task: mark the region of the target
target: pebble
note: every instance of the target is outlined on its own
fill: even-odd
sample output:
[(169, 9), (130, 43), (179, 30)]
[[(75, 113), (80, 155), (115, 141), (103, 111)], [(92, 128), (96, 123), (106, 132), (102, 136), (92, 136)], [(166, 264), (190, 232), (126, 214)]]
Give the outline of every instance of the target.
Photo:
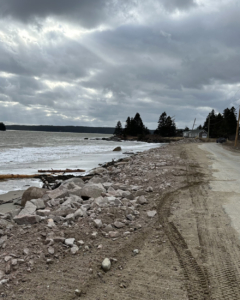
[(124, 223), (117, 221), (115, 221), (114, 224), (115, 227), (119, 229), (120, 228), (124, 227), (126, 225)]
[(48, 249), (48, 253), (53, 255), (55, 251), (53, 247), (49, 247)]
[(79, 297), (80, 297), (82, 293), (81, 290), (76, 289), (75, 291), (75, 295)]
[(23, 254), (26, 255), (30, 254), (29, 253), (29, 249), (28, 248), (24, 248), (23, 250)]
[(102, 269), (106, 272), (110, 270), (111, 266), (111, 262), (109, 258), (105, 258), (102, 263)]
[(74, 255), (78, 252), (79, 248), (79, 246), (78, 248), (75, 244), (71, 249), (71, 253)]
[(135, 255), (139, 254), (139, 250), (138, 249), (134, 249), (133, 252), (134, 256)]

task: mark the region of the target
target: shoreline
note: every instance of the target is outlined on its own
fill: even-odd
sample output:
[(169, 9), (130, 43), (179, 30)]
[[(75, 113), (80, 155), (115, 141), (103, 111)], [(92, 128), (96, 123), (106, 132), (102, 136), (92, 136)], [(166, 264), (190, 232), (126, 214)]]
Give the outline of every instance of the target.
[[(116, 294), (121, 299), (145, 299), (158, 297), (170, 300), (182, 299), (187, 300), (193, 295), (212, 295), (216, 300), (227, 287), (232, 290), (240, 278), (234, 259), (240, 260), (240, 242), (238, 234), (231, 225), (230, 217), (225, 212), (223, 205), (227, 193), (213, 190), (213, 184), (218, 188), (224, 184), (216, 182), (214, 162), (206, 151), (200, 149), (198, 140), (189, 140), (170, 144), (149, 150), (113, 163), (109, 162), (104, 168), (100, 167), (84, 181), (75, 177), (62, 183), (60, 187), (44, 195), (38, 201), (32, 200), (26, 204), (28, 215), (24, 215), (19, 209), (13, 217), (6, 215), (0, 215), (0, 222), (2, 233), (2, 242), (0, 266), (4, 276), (0, 280), (0, 290), (7, 299), (29, 300), (35, 298), (52, 300), (59, 299), (77, 299), (80, 293), (82, 299), (89, 300), (100, 298), (108, 300), (115, 299)], [(226, 263), (235, 281), (216, 281), (214, 273), (224, 274)], [(223, 147), (214, 144), (208, 145), (204, 148), (216, 150)], [(108, 271), (104, 271), (103, 265), (106, 258), (110, 263)]]

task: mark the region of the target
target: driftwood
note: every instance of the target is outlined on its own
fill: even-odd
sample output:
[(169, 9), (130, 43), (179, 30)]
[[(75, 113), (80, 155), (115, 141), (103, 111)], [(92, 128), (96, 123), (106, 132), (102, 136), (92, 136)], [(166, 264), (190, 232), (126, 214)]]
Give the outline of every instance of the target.
[(2, 174), (4, 175), (0, 175), (0, 179), (9, 179), (14, 178), (12, 179), (17, 178), (39, 178), (39, 174), (26, 175), (18, 174)]
[(81, 169), (77, 169), (71, 170), (72, 169), (60, 170), (55, 170), (51, 169), (53, 170), (38, 170), (39, 173), (67, 173), (80, 172), (84, 172), (86, 171)]

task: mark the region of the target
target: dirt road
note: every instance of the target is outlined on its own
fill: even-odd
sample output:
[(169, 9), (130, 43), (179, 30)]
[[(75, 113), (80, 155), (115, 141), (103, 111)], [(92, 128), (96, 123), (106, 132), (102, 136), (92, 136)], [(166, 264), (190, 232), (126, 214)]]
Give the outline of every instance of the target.
[[(142, 162), (154, 167), (150, 168), (148, 173), (142, 175), (142, 181), (153, 187), (153, 192), (149, 201), (151, 208), (157, 209), (157, 216), (150, 220), (144, 218), (142, 230), (137, 231), (131, 237), (117, 240), (103, 240), (103, 253), (93, 250), (92, 259), (87, 255), (71, 257), (66, 255), (64, 262), (60, 264), (54, 264), (47, 269), (42, 265), (36, 265), (34, 272), (26, 275), (19, 291), (19, 285), (12, 288), (18, 299), (43, 299), (47, 300), (58, 299), (79, 299), (74, 294), (74, 288), (82, 289), (81, 299), (96, 300), (104, 299), (111, 300), (149, 299), (156, 300), (231, 300), (240, 299), (240, 246), (238, 228), (238, 212), (240, 212), (240, 195), (239, 172), (240, 157), (223, 149), (221, 145), (209, 144), (176, 144), (168, 146), (165, 150), (155, 149), (142, 156)], [(107, 273), (101, 272), (99, 262), (106, 254), (118, 260)], [(136, 169), (136, 175), (129, 174), (128, 180), (132, 184), (141, 179), (139, 173), (141, 159), (137, 164), (132, 166), (132, 170)], [(162, 156), (166, 158), (167, 164), (157, 167), (157, 163)], [(85, 276), (90, 265), (93, 270), (93, 275)], [(133, 249), (139, 249), (139, 254), (133, 255)]]

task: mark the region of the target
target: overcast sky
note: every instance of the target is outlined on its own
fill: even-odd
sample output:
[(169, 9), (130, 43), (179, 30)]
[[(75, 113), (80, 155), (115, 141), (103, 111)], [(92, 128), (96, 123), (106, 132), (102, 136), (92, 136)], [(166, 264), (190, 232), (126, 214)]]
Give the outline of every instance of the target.
[(127, 117), (139, 112), (145, 125), (152, 129), (156, 128), (160, 114), (165, 110), (169, 116), (174, 116), (178, 128), (191, 127), (195, 117), (197, 125), (202, 124), (211, 108), (220, 113), (224, 108), (234, 106), (238, 108), (240, 96), (240, 40), (239, 36), (240, 20), (240, 0), (234, 0), (67, 0), (0, 0), (0, 120), (8, 124), (38, 124), (61, 125), (106, 126), (114, 127), (119, 119), (124, 126)]

